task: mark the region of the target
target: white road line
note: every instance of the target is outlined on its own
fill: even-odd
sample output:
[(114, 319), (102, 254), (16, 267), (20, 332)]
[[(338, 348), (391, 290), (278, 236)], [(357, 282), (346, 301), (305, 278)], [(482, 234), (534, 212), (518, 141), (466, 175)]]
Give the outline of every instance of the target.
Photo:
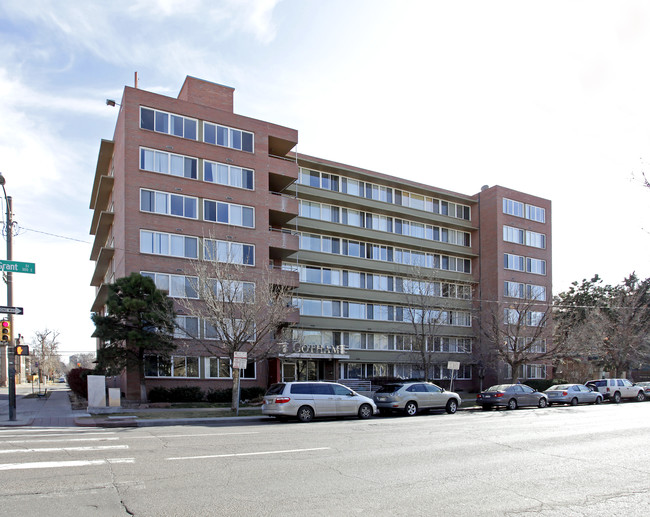
[(17, 444), (22, 443), (39, 443), (62, 442), (69, 442), (92, 441), (116, 441), (120, 439), (119, 437), (103, 437), (101, 438), (82, 438), (60, 439), (47, 439), (43, 440), (39, 439), (21, 440), (8, 440), (1, 443)]
[[(48, 438), (54, 436), (79, 436), (79, 433), (57, 433), (37, 434), (33, 434), (27, 435), (24, 433), (17, 433), (15, 434), (0, 436), (0, 444), (6, 438), (11, 438), (15, 437), (24, 438), (27, 436), (30, 438)], [(117, 434), (114, 432), (98, 432), (92, 433), (86, 433), (86, 435), (91, 436), (103, 436), (111, 434)]]
[(117, 458), (113, 459), (89, 460), (68, 461), (50, 462), (17, 463), (7, 464), (0, 464), (0, 471), (12, 470), (33, 469), (58, 468), (92, 466), (100, 465), (126, 463), (135, 463), (135, 458)]
[(258, 452), (213, 455), (196, 456), (178, 457), (174, 457), (166, 458), (166, 460), (184, 460), (203, 459), (216, 458), (239, 457), (244, 456), (267, 455), (280, 454), (326, 450), (332, 449), (328, 447), (322, 447), (320, 448), (292, 449), (293, 450), (266, 451)]
[(259, 434), (259, 432), (231, 432), (229, 433), (209, 433), (187, 434), (165, 435), (154, 435), (132, 436), (128, 436), (129, 439), (140, 439), (163, 438), (182, 438), (193, 437), (216, 436), (235, 436), (244, 435)]
[[(60, 427), (44, 428), (38, 427), (40, 428), (14, 428), (0, 429), (0, 435), (9, 434), (14, 434), (19, 432), (23, 434), (40, 433), (60, 433), (63, 429)], [(86, 433), (90, 432), (111, 434), (116, 432), (102, 429), (74, 428), (70, 428), (66, 429), (66, 433)]]
[(43, 452), (59, 452), (64, 451), (68, 452), (73, 451), (96, 451), (105, 450), (128, 449), (128, 445), (114, 445), (109, 446), (100, 446), (78, 447), (47, 448), (16, 449), (4, 450), (0, 450), (0, 454), (22, 453)]

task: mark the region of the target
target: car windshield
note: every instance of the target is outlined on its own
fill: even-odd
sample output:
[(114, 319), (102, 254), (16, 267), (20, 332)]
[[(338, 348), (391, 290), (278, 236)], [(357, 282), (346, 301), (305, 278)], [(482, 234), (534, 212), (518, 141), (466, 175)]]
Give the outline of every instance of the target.
[(646, 387), (650, 387), (650, 382), (645, 381), (643, 382), (636, 383), (636, 385)]
[(391, 385), (386, 385), (381, 387), (376, 393), (393, 393), (397, 391), (404, 386), (400, 384), (389, 384)]
[(566, 385), (556, 385), (552, 386), (545, 391), (556, 391), (554, 390), (560, 391), (567, 390), (573, 385), (568, 385), (564, 384)]
[(485, 391), (491, 392), (502, 391), (503, 391), (507, 390), (511, 385), (509, 384), (505, 384), (501, 385), (496, 385), (492, 386)]
[(593, 385), (597, 387), (602, 387), (607, 386), (607, 380), (592, 380), (594, 381), (589, 381), (588, 380), (587, 385)]

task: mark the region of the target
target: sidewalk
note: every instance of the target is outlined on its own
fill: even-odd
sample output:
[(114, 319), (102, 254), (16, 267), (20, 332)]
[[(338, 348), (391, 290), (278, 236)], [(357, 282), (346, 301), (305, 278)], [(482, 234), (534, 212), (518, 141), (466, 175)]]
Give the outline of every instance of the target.
[(72, 410), (68, 394), (70, 389), (64, 384), (58, 385), (47, 385), (47, 390), (50, 394), (49, 397), (27, 397), (32, 394), (32, 385), (24, 386), (20, 385), (16, 386), (16, 421), (9, 420), (9, 411), (8, 388), (0, 388), (0, 427), (30, 426), (45, 427), (55, 427), (74, 426), (76, 418), (88, 416), (87, 411), (76, 411)]

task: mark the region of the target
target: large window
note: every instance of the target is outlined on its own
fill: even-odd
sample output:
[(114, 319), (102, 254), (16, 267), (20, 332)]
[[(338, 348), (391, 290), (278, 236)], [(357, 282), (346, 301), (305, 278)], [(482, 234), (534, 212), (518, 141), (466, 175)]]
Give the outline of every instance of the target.
[(244, 244), (240, 243), (210, 239), (204, 239), (203, 254), (204, 260), (209, 260), (227, 263), (240, 264), (251, 266), (255, 266), (255, 249), (253, 245)]
[(140, 230), (140, 252), (144, 253), (194, 259), (198, 258), (198, 238), (174, 234), (165, 233), (146, 230)]
[(224, 185), (251, 190), (254, 190), (254, 170), (209, 161), (204, 159), (204, 173), (203, 177), (204, 181)]
[(207, 122), (204, 122), (204, 134), (203, 138), (204, 142), (216, 145), (253, 153), (254, 148), (254, 136), (252, 132), (245, 131)]
[(199, 338), (199, 321), (197, 317), (180, 315), (175, 317), (175, 324), (174, 337), (180, 339)]
[(503, 198), (503, 213), (543, 223), (545, 223), (545, 209), (537, 206), (531, 205), (505, 198)]
[(149, 108), (140, 107), (140, 127), (144, 129), (180, 137), (193, 140), (197, 140), (197, 120), (179, 115)]
[(174, 377), (199, 378), (199, 357), (179, 356), (166, 357), (155, 355), (145, 355), (144, 359), (145, 377)]
[(145, 148), (140, 148), (140, 169), (148, 171), (193, 179), (197, 179), (197, 169), (198, 159), (196, 158)]
[(254, 208), (236, 204), (208, 200), (204, 200), (204, 206), (203, 219), (209, 221), (237, 226), (252, 228), (254, 227)]
[(169, 297), (178, 298), (183, 298), (198, 299), (199, 297), (196, 289), (198, 285), (198, 277), (149, 272), (141, 272), (141, 276), (147, 276), (153, 280), (157, 288), (167, 292)]
[(140, 190), (140, 207), (141, 211), (150, 212), (167, 215), (170, 215), (194, 219), (198, 218), (197, 208), (198, 204), (198, 198), (144, 189)]
[(526, 271), (530, 273), (542, 275), (546, 275), (546, 261), (541, 259), (527, 258), (526, 261)]
[(504, 265), (505, 269), (509, 269), (519, 271), (525, 271), (525, 257), (506, 253), (504, 256)]

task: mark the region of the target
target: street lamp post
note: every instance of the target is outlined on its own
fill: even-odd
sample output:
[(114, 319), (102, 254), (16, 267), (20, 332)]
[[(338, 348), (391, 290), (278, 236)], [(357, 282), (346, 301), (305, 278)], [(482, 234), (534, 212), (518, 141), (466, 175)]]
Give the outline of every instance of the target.
[[(7, 352), (8, 368), (7, 372), (9, 393), (9, 418), (12, 422), (16, 420), (16, 402), (15, 379), (15, 359), (13, 343), (10, 340), (7, 344)], [(6, 205), (7, 260), (12, 261), (12, 236), (13, 232), (12, 209), (12, 198), (7, 195), (5, 187), (5, 179), (0, 171), (0, 184), (2, 187)], [(7, 304), (9, 307), (13, 306), (13, 280), (11, 271), (6, 271), (7, 295)], [(11, 332), (13, 333), (13, 314), (9, 313), (9, 319)]]

